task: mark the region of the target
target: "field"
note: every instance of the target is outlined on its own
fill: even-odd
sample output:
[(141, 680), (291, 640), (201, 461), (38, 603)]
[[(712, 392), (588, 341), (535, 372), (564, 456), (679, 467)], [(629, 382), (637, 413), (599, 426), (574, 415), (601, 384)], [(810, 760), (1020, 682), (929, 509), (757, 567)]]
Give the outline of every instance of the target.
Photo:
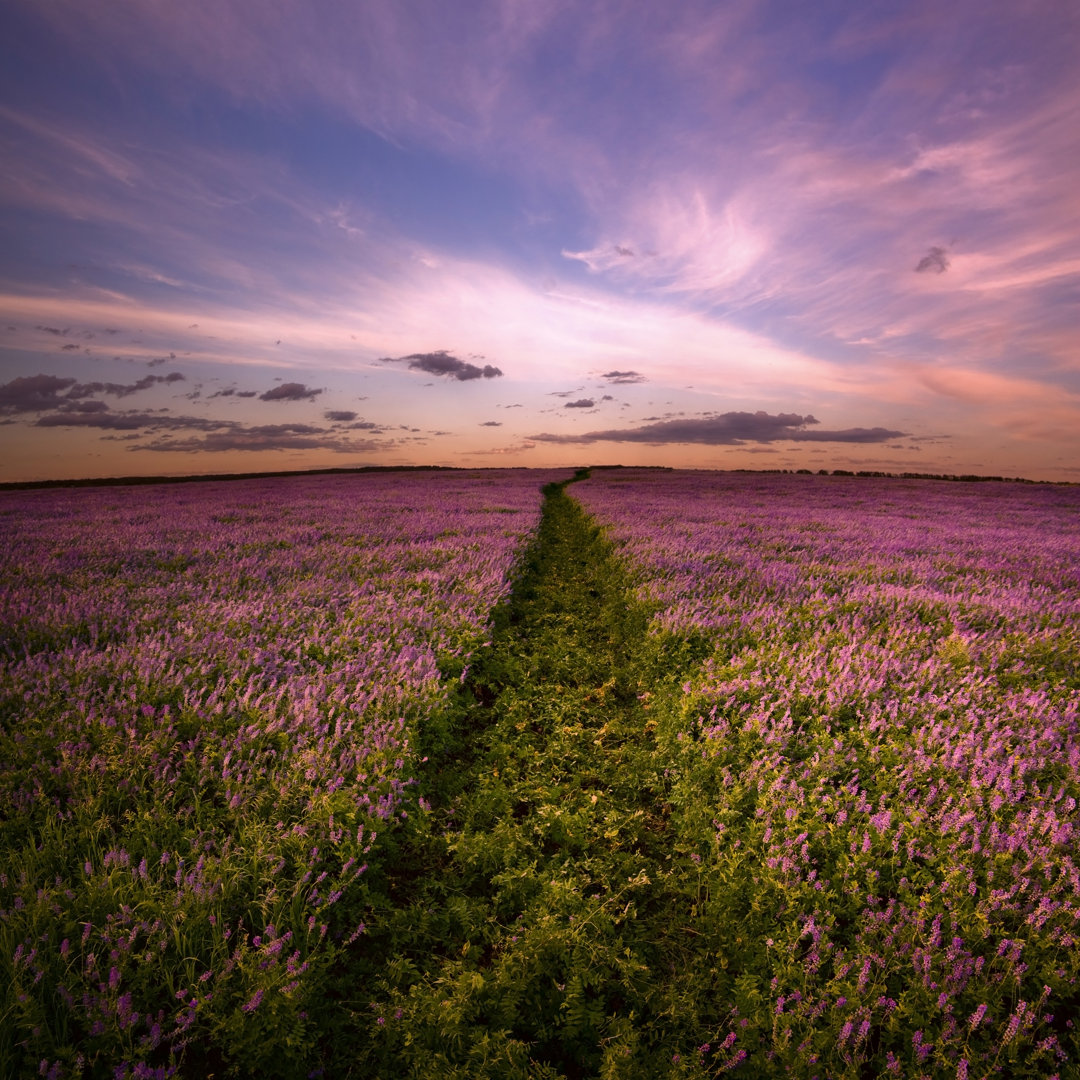
[(11, 1076), (15, 1059), (65, 1076), (80, 1058), (117, 1068), (177, 1060), (192, 1043), (226, 1046), (251, 1069), (283, 1052), (267, 1034), (290, 1045), (310, 1039), (306, 1015), (337, 953), (359, 934), (366, 875), (383, 855), (383, 836), (423, 804), (413, 732), (445, 699), (444, 674), (461, 669), (484, 640), (491, 608), (506, 595), (516, 553), (539, 519), (543, 476), (493, 473), (485, 476), (369, 476), (23, 493), (0, 500), (3, 533), (0, 776), (0, 936), (5, 992), (0, 1074)]
[(1078, 1075), (1080, 1000), (1080, 488), (837, 477), (596, 470), (566, 487), (567, 472), (373, 474), (0, 495), (0, 970), (3, 980), (0, 1074), (68, 1076), (642, 1077), (655, 1076), (957, 1077)]

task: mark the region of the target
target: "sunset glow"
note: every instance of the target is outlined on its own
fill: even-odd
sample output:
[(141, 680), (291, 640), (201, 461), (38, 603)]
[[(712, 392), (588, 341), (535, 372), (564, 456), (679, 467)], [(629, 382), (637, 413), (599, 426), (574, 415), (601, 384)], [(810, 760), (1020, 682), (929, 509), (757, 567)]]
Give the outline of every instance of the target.
[(855, 4), (739, 3), (370, 2), (342, 5), (234, 0), (156, 6), (137, 0), (16, 0), (6, 6), (0, 52), (0, 481), (409, 464), (552, 467), (609, 462), (697, 468), (865, 469), (1080, 480), (1080, 64), (1080, 14), (1060, 2)]

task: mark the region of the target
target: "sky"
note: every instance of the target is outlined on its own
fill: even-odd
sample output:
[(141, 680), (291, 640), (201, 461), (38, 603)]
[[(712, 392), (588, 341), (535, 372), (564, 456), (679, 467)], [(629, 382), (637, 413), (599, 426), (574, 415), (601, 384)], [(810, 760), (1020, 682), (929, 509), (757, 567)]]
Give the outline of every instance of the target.
[(778, 0), (362, 0), (0, 0), (0, 481), (216, 473), (374, 465), (551, 466), (622, 463), (698, 468), (811, 468), (963, 473), (1080, 481), (1080, 7), (1068, 0)]

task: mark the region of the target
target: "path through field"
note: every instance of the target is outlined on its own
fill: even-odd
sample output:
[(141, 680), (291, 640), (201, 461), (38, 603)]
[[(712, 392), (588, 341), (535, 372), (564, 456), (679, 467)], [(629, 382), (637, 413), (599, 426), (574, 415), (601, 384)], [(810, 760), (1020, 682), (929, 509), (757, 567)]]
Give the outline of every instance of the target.
[(374, 1007), (356, 1008), (357, 1022), (375, 1034), (374, 1060), (358, 1064), (357, 1075), (526, 1076), (658, 1075), (671, 1067), (669, 1049), (663, 1062), (650, 1059), (685, 1031), (700, 1030), (699, 1004), (679, 1000), (683, 962), (698, 931), (688, 925), (695, 901), (696, 867), (689, 857), (675, 854), (669, 831), (664, 777), (656, 774), (650, 711), (652, 698), (692, 656), (661, 656), (660, 640), (646, 637), (648, 613), (633, 598), (609, 545), (560, 486), (550, 489), (539, 534), (512, 604), (498, 623), (490, 655), (468, 681), (474, 704), (462, 710), (459, 754), (472, 744), (472, 768), (462, 776), (459, 756), (446, 764), (461, 782), (435, 814), (444, 831), (432, 835), (427, 873), (395, 883), (403, 906), (387, 930), (393, 949)]

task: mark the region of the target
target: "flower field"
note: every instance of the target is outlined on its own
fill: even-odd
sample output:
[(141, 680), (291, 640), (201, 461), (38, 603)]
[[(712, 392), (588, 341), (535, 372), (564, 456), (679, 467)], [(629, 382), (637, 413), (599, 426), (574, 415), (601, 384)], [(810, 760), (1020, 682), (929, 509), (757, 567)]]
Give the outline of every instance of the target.
[(506, 596), (519, 549), (540, 520), (541, 485), (555, 475), (492, 471), (474, 474), (372, 474), (1, 494), (0, 506), (0, 1074), (170, 1076), (193, 1046), (210, 1066), (221, 1046), (248, 1076), (310, 1043), (325, 970), (364, 931), (365, 894), (404, 821), (425, 809), (414, 736), (485, 641), (492, 608)]
[(805, 1077), (809, 1080), (1077, 1077), (1080, 1058), (1080, 487), (851, 477), (595, 469), (566, 487), (567, 471), (389, 473), (0, 493), (0, 1076), (275, 1076), (485, 1078)]
[(652, 633), (696, 638), (710, 658), (683, 685), (682, 701), (656, 713), (658, 755), (670, 775), (678, 844), (701, 869), (696, 929), (714, 942), (728, 1024), (702, 1043), (699, 1065), (710, 1075), (736, 1065), (757, 1075), (943, 1077), (1076, 1075), (1080, 1056), (1080, 594), (1080, 489), (875, 479), (642, 472), (595, 472), (572, 493), (604, 525), (636, 572), (638, 595), (653, 606)]

